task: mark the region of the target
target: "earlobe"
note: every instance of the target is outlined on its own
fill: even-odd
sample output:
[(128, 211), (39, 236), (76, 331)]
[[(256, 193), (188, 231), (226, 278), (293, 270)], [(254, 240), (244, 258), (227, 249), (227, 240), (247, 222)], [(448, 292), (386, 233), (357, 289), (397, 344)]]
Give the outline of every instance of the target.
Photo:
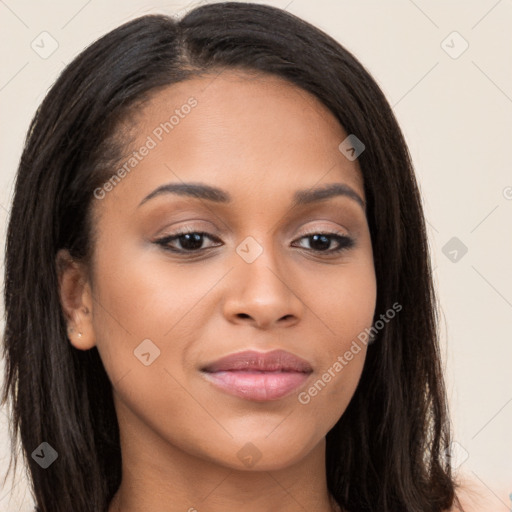
[(67, 335), (70, 342), (74, 347), (80, 350), (89, 350), (95, 346), (95, 335), (92, 323), (92, 319), (89, 308), (84, 306), (79, 310), (73, 312), (73, 320), (68, 321)]
[(85, 268), (81, 263), (74, 261), (67, 249), (62, 249), (58, 251), (56, 258), (56, 263), (59, 285), (59, 293), (61, 305), (67, 325), (67, 333), (70, 343), (76, 348), (80, 350), (87, 350), (95, 346), (95, 336), (92, 321), (92, 295), (90, 287), (88, 283)]

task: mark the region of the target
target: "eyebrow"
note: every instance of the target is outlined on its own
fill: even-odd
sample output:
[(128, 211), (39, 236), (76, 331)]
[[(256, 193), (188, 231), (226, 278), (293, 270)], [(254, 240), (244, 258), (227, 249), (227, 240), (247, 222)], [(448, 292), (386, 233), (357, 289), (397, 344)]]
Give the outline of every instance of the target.
[[(166, 194), (172, 194), (197, 198), (220, 203), (228, 203), (232, 201), (231, 195), (226, 191), (219, 188), (204, 184), (198, 183), (171, 183), (160, 186), (153, 191), (140, 202), (139, 207), (151, 199)], [(339, 196), (348, 197), (356, 202), (365, 210), (365, 203), (358, 193), (346, 184), (340, 183), (335, 183), (312, 189), (299, 190), (294, 193), (292, 207), (310, 204)]]

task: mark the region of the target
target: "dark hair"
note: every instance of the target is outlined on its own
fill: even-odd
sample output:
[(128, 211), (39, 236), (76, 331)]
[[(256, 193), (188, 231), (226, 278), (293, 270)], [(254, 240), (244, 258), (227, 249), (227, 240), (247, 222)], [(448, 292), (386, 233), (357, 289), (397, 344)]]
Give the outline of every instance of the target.
[[(6, 311), (4, 350), (6, 361), (3, 404), (10, 398), (12, 413), (11, 433), (16, 470), (15, 443), (21, 438), (24, 459), (29, 466), (36, 502), (41, 512), (81, 512), (106, 510), (121, 481), (121, 453), (111, 385), (96, 348), (85, 351), (76, 350), (68, 340), (59, 295), (56, 252), (66, 247), (74, 258), (89, 263), (94, 247), (94, 224), (91, 218), (93, 191), (108, 179), (125, 143), (119, 126), (130, 126), (130, 113), (159, 89), (193, 77), (230, 68), (263, 72), (279, 76), (314, 95), (333, 112), (347, 133), (356, 135), (367, 147), (359, 157), (367, 202), (367, 218), (372, 239), (377, 285), (376, 319), (396, 302), (403, 306), (399, 315), (385, 325), (369, 349), (359, 385), (345, 413), (327, 435), (326, 464), (328, 488), (338, 503), (348, 511), (437, 512), (450, 508), (456, 499), (449, 461), (450, 428), (438, 345), (437, 314), (422, 206), (407, 146), (389, 105), (375, 81), (353, 55), (325, 33), (285, 11), (265, 5), (229, 2), (206, 5), (192, 10), (180, 21), (164, 15), (146, 15), (118, 27), (87, 48), (67, 66), (42, 102), (30, 126), (19, 167), (7, 235), (4, 294)], [(59, 453), (59, 462), (43, 471), (30, 454), (45, 440)]]

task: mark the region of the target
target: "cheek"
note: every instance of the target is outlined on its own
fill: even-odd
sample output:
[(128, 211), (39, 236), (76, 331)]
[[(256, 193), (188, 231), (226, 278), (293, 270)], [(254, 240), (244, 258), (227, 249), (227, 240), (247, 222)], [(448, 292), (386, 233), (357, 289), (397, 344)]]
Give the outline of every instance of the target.
[(376, 278), (372, 258), (358, 258), (346, 265), (316, 281), (316, 297), (318, 298), (315, 302), (317, 316), (323, 320), (331, 335), (328, 348), (338, 353), (345, 350), (357, 336), (371, 326), (375, 311), (377, 291)]
[[(182, 374), (194, 338), (200, 339), (203, 320), (214, 312), (216, 305), (204, 299), (226, 271), (204, 264), (201, 268), (191, 265), (177, 265), (161, 255), (156, 256), (153, 248), (140, 249), (136, 244), (125, 243), (113, 237), (98, 244), (94, 298), (93, 326), (96, 334), (97, 346), (106, 370), (113, 383), (131, 372), (130, 380), (134, 379), (145, 362), (152, 362), (148, 368), (169, 368), (178, 377)], [(140, 376), (144, 380), (162, 377), (147, 372)]]
[(371, 328), (375, 310), (377, 289), (373, 263), (371, 259), (366, 260), (362, 258), (338, 272), (323, 283), (328, 285), (328, 292), (322, 293), (320, 289), (316, 289), (317, 300), (314, 305), (318, 308), (315, 312), (326, 328), (322, 331), (326, 333), (321, 339), (323, 355), (322, 364), (313, 382), (298, 397), (298, 401), (305, 408), (309, 410), (309, 414), (323, 416), (332, 428), (348, 405), (355, 391), (363, 369), (367, 348), (367, 331)]

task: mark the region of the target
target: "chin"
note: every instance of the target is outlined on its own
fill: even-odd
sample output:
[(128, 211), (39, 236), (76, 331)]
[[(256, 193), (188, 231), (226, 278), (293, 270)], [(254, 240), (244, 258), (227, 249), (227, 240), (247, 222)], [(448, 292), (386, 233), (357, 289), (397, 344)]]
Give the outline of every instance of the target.
[(311, 451), (325, 439), (312, 439), (308, 436), (296, 436), (278, 435), (274, 432), (269, 434), (268, 428), (258, 434), (249, 436), (245, 434), (234, 441), (229, 442), (234, 450), (225, 450), (215, 459), (218, 463), (233, 469), (245, 471), (278, 471), (289, 467), (299, 462), (310, 455)]

